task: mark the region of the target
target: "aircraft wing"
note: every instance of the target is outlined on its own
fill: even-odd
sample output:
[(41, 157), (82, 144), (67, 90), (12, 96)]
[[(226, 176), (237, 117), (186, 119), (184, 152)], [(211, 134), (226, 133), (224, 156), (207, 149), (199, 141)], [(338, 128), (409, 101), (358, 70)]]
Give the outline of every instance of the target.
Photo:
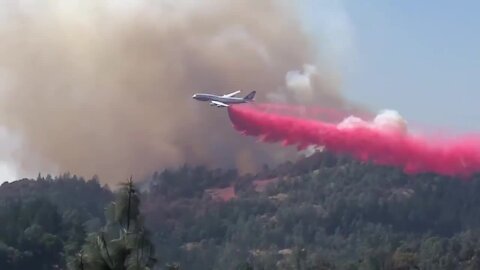
[(218, 101), (211, 101), (210, 105), (214, 106), (212, 105), (214, 105), (218, 107), (226, 107), (230, 106), (226, 104)]
[(232, 97), (236, 95), (242, 91), (236, 91), (228, 94), (223, 95), (223, 97)]

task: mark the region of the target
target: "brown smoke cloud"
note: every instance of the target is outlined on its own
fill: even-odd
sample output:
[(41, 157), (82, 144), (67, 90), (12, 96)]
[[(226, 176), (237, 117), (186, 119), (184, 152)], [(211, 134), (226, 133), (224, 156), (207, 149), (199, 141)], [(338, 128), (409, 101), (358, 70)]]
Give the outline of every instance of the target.
[[(96, 174), (104, 181), (111, 183), (123, 180), (132, 174), (138, 179), (158, 168), (181, 165), (186, 162), (216, 166), (237, 166), (245, 171), (252, 170), (258, 165), (289, 156), (272, 146), (255, 144), (251, 139), (240, 136), (232, 129), (226, 111), (195, 101), (191, 97), (194, 92), (210, 92), (221, 94), (241, 89), (244, 96), (251, 90), (257, 90), (257, 100), (266, 100), (266, 94), (285, 84), (285, 76), (289, 70), (301, 68), (315, 59), (315, 51), (291, 8), (273, 0), (209, 0), (199, 3), (192, 1), (65, 1), (52, 2), (42, 1), (24, 6), (15, 1), (0, 14), (0, 125), (21, 135), (25, 144), (15, 156), (24, 171), (40, 171), (51, 165), (62, 172), (67, 171), (89, 177)], [(335, 89), (323, 79), (314, 85), (314, 97), (323, 97), (325, 93), (337, 98)]]

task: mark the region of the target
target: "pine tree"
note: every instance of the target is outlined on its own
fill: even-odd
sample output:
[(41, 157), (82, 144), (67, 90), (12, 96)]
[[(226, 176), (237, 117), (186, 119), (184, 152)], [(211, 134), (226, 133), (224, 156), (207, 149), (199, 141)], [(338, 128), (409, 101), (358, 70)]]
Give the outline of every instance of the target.
[(155, 252), (154, 247), (150, 240), (149, 232), (144, 228), (143, 219), (139, 209), (140, 201), (131, 177), (126, 183), (122, 183), (119, 191), (117, 192), (115, 201), (110, 204), (105, 211), (107, 223), (99, 232), (91, 234), (87, 237), (86, 242), (81, 250), (79, 254), (69, 260), (69, 269), (76, 270), (101, 270), (147, 270), (152, 269), (157, 260), (154, 257)]

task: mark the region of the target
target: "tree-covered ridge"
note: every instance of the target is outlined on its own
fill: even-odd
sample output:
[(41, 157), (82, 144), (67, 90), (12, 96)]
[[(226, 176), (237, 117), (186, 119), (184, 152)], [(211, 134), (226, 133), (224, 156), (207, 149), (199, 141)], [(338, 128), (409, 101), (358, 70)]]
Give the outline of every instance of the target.
[[(140, 230), (130, 235), (145, 235), (145, 248), (152, 242), (155, 251), (156, 269), (177, 269), (365, 269), (479, 269), (480, 265), (480, 177), (475, 177), (468, 181), (429, 174), (409, 176), (394, 168), (365, 164), (343, 157), (323, 152), (294, 162), (288, 162), (274, 168), (265, 167), (256, 174), (239, 175), (236, 170), (211, 169), (200, 166), (185, 166), (156, 173), (136, 188), (132, 208), (134, 214), (133, 223), (138, 222)], [(113, 193), (106, 187), (102, 187), (97, 179), (85, 180), (68, 174), (58, 177), (40, 177), (36, 180), (22, 180), (0, 186), (0, 269), (65, 269), (67, 258), (77, 258), (95, 250), (104, 263), (102, 269), (110, 269), (104, 247), (125, 251), (118, 261), (129, 261), (127, 254), (138, 254), (140, 244), (134, 248), (127, 243), (138, 243), (119, 233), (121, 228), (130, 227), (125, 218), (125, 188)], [(235, 196), (226, 201), (216, 199), (210, 190), (234, 190)], [(126, 246), (113, 246), (109, 243), (119, 238)], [(104, 232), (105, 245), (97, 241)], [(144, 229), (142, 215), (146, 219)]]
[[(321, 153), (295, 163), (288, 163), (273, 169), (266, 168), (260, 173), (233, 183), (237, 197), (226, 203), (214, 201), (207, 196), (182, 196), (172, 200), (153, 189), (145, 197), (147, 201), (156, 200), (156, 206), (146, 209), (150, 228), (156, 228), (154, 238), (162, 260), (177, 261), (187, 269), (232, 269), (248, 261), (258, 269), (297, 269), (301, 264), (318, 267), (322, 264), (330, 270), (335, 264), (338, 269), (449, 269), (453, 266), (463, 266), (458, 269), (474, 269), (480, 261), (479, 226), (480, 217), (479, 202), (480, 182), (478, 177), (467, 181), (429, 174), (409, 176), (396, 169), (359, 163), (348, 158)], [(278, 178), (265, 192), (255, 192), (254, 185), (255, 179)], [(158, 177), (155, 181), (168, 181)]]
[(100, 186), (98, 179), (85, 180), (76, 176), (67, 174), (57, 177), (39, 177), (35, 180), (24, 179), (10, 183), (3, 183), (0, 187), (0, 269), (64, 269), (66, 257), (75, 254), (83, 243), (87, 232), (97, 230), (104, 220), (103, 213), (105, 204), (111, 200), (113, 194), (107, 188)]
[(71, 209), (80, 210), (95, 217), (103, 217), (103, 211), (104, 205), (112, 199), (113, 195), (108, 186), (102, 186), (97, 176), (90, 179), (88, 179), (67, 173), (62, 175), (54, 177), (48, 175), (44, 177), (40, 175), (35, 179), (23, 179), (9, 183), (5, 182), (0, 187), (0, 202), (10, 200), (31, 200), (35, 198), (43, 198), (47, 199), (57, 206), (61, 212)]

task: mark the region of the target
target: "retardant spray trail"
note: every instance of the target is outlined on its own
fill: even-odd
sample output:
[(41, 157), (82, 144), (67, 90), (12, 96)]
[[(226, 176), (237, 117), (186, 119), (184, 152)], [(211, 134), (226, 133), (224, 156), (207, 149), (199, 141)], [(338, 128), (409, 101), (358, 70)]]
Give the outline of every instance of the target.
[(372, 116), (366, 112), (362, 111), (347, 109), (331, 108), (316, 106), (318, 107), (296, 105), (282, 104), (278, 104), (260, 103), (255, 105), (255, 109), (259, 111), (271, 114), (313, 119), (319, 120), (327, 122), (338, 122), (342, 120), (349, 115), (353, 114), (358, 115), (367, 118), (371, 118)]
[(465, 136), (452, 139), (442, 139), (417, 136), (408, 133), (400, 118), (393, 113), (388, 111), (379, 115), (371, 122), (366, 122), (358, 118), (351, 117), (338, 124), (329, 123), (270, 113), (249, 105), (229, 106), (228, 110), (229, 116), (236, 130), (246, 135), (258, 137), (260, 141), (272, 143), (281, 142), (284, 146), (295, 145), (301, 150), (311, 145), (323, 146), (328, 150), (334, 153), (346, 153), (362, 161), (369, 161), (381, 165), (397, 166), (409, 174), (430, 172), (449, 176), (468, 177), (480, 171), (480, 137)]

